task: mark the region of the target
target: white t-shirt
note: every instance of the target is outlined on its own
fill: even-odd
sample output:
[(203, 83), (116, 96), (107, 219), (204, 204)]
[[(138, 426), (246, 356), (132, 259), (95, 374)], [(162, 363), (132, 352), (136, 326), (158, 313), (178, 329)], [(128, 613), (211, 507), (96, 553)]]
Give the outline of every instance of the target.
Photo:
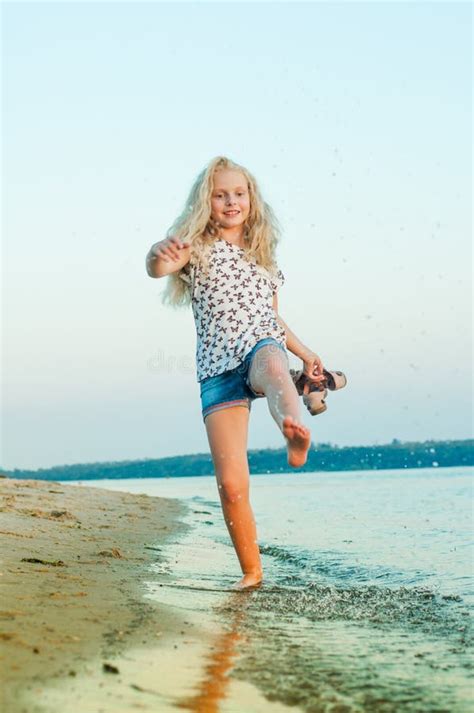
[(286, 332), (278, 322), (272, 305), (274, 293), (284, 284), (285, 278), (280, 269), (275, 278), (264, 267), (246, 259), (244, 249), (222, 238), (216, 238), (210, 247), (208, 274), (188, 262), (180, 272), (180, 277), (190, 285), (192, 304), (197, 336), (196, 353), (197, 381), (220, 374), (239, 365), (259, 340), (271, 336), (286, 347)]

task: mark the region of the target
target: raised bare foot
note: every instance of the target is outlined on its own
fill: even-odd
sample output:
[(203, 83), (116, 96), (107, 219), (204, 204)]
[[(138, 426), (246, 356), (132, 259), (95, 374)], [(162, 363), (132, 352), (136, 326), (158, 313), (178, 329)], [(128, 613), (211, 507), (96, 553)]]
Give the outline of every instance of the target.
[(310, 432), (308, 428), (294, 420), (292, 416), (288, 416), (283, 419), (282, 427), (282, 431), (288, 442), (288, 464), (293, 467), (299, 467), (305, 464), (307, 459), (307, 453), (311, 443)]
[(262, 572), (253, 573), (245, 574), (242, 579), (233, 585), (232, 585), (231, 589), (241, 590), (246, 589), (258, 587), (261, 585), (263, 579)]

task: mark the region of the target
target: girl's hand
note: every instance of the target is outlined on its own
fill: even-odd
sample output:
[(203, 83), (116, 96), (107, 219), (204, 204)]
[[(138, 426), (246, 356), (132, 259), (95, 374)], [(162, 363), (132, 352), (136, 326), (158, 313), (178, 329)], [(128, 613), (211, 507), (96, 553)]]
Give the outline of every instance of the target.
[(171, 260), (177, 261), (180, 257), (179, 250), (189, 247), (190, 243), (181, 241), (177, 236), (172, 236), (156, 243), (151, 247), (150, 253), (154, 256), (168, 262)]
[(304, 374), (312, 381), (319, 383), (325, 379), (323, 372), (324, 368), (321, 359), (317, 354), (313, 352), (309, 352), (305, 356), (303, 360), (304, 368)]

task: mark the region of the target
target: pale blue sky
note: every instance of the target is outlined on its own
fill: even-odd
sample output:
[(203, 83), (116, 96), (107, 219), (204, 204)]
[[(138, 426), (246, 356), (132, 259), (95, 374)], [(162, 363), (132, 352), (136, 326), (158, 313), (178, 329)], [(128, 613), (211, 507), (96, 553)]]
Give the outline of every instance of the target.
[[(153, 280), (145, 273), (145, 254), (176, 218), (196, 175), (213, 156), (224, 153), (254, 173), (285, 230), (277, 258), (287, 280), (278, 297), (283, 318), (306, 345), (319, 353), (326, 367), (346, 372), (348, 387), (327, 397), (328, 411), (314, 418), (302, 411), (315, 443), (372, 444), (399, 439), (462, 438), (471, 436), (470, 326), (471, 146), (471, 6), (467, 3), (36, 3), (2, 4), (3, 58), (3, 445), (0, 464), (7, 469), (84, 462), (148, 458), (208, 451), (194, 364), (195, 332), (191, 311), (174, 312), (160, 303), (165, 280)], [(263, 399), (253, 404), (248, 447), (282, 447), (284, 443)]]

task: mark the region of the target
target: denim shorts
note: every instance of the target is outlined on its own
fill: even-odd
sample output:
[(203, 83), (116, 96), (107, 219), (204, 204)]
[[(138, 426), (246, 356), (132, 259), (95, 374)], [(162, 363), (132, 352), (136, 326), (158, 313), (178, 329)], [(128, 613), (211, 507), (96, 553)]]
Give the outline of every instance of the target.
[(254, 354), (262, 347), (271, 344), (283, 351), (288, 361), (288, 357), (285, 346), (272, 337), (267, 337), (260, 340), (246, 356), (243, 362), (235, 368), (214, 376), (207, 377), (200, 382), (200, 391), (203, 421), (211, 412), (238, 405), (246, 407), (250, 410), (252, 401), (257, 398), (261, 398), (265, 395), (255, 392), (251, 387), (249, 381), (249, 371)]

